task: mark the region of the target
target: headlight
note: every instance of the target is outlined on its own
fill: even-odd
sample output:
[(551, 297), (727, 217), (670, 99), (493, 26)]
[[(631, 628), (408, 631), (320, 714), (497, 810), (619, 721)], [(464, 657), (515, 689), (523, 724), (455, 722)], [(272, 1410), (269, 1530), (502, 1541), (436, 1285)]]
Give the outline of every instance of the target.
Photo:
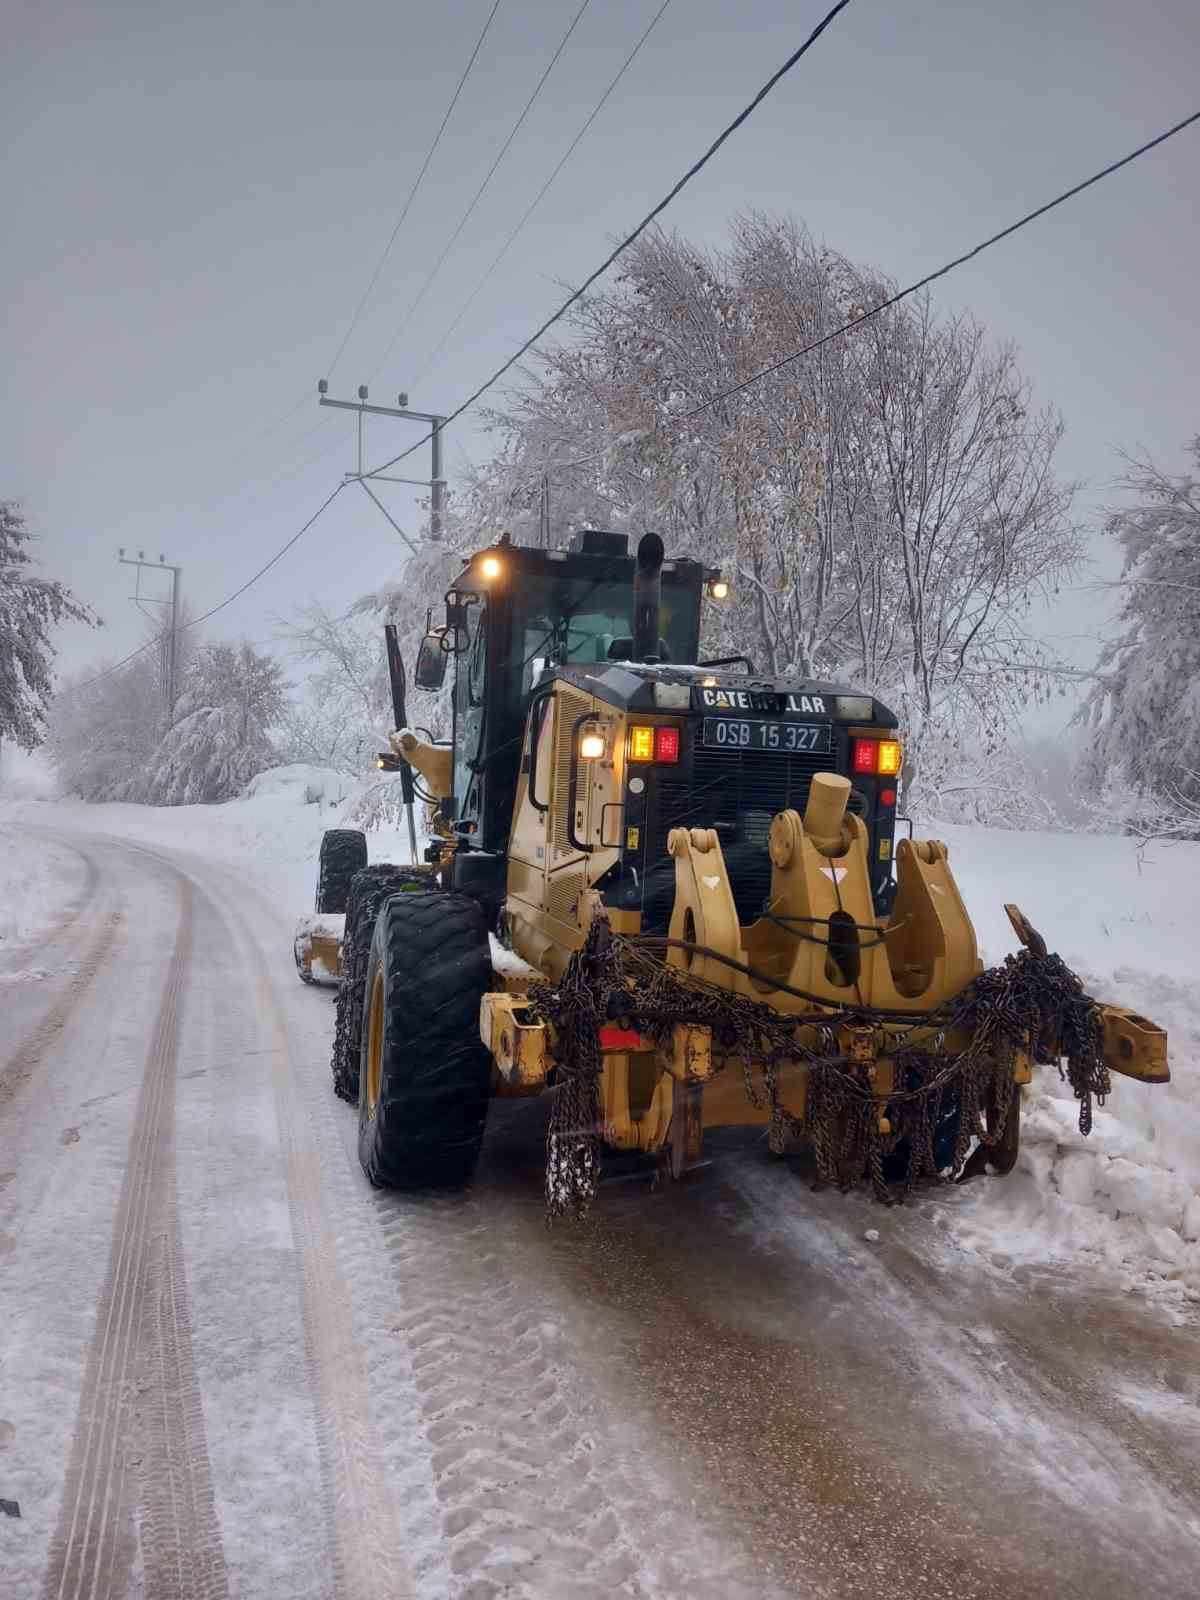
[(690, 706), (690, 685), (656, 681), (653, 686), (654, 702), (657, 708), (668, 710), (687, 710)]
[(503, 564), (498, 557), (489, 555), (483, 558), (480, 565), (480, 571), (483, 578), (490, 581), (499, 577), (503, 570)]
[(605, 755), (607, 747), (606, 737), (601, 729), (595, 724), (583, 726), (579, 741), (579, 756), (585, 760), (599, 760)]
[(836, 716), (841, 720), (869, 723), (873, 720), (874, 706), (873, 698), (866, 696), (839, 696), (835, 697)]
[(719, 574), (715, 574), (707, 580), (707, 591), (711, 599), (721, 602), (727, 599), (730, 593), (730, 585), (727, 579)]

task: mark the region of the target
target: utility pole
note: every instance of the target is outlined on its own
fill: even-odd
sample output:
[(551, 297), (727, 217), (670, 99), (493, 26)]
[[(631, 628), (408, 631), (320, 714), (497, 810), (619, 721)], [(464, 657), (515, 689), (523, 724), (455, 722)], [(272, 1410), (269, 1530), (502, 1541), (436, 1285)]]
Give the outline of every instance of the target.
[[(157, 563), (146, 560), (144, 550), (139, 550), (136, 558), (127, 557), (123, 546), (118, 551), (119, 563), (134, 566), (137, 570), (135, 594), (131, 597), (139, 608), (154, 621), (153, 614), (145, 611), (146, 603), (170, 608), (170, 621), (160, 634), (160, 657), (165, 709), (169, 722), (173, 715), (178, 693), (179, 651), (179, 621), (181, 578), (182, 566), (167, 564), (160, 553)], [(149, 594), (143, 594), (141, 588), (142, 570), (156, 572), (165, 571), (171, 573), (171, 595), (169, 600)]]
[[(358, 482), (394, 530), (415, 554), (417, 547), (392, 516), (370, 486), (371, 481), (397, 483), (430, 489), (431, 495), (430, 537), (432, 542), (439, 543), (444, 534), (446, 483), (443, 473), (442, 431), (446, 419), (441, 415), (409, 410), (407, 393), (399, 393), (397, 408), (368, 403), (367, 385), (359, 385), (355, 402), (328, 398), (328, 382), (323, 379), (318, 382), (319, 405), (357, 412), (357, 471), (344, 474), (345, 482)], [(429, 428), (431, 449), (431, 479), (421, 480), (387, 474), (386, 466), (373, 470), (365, 470), (363, 455), (363, 419), (366, 414), (381, 415), (418, 423)]]

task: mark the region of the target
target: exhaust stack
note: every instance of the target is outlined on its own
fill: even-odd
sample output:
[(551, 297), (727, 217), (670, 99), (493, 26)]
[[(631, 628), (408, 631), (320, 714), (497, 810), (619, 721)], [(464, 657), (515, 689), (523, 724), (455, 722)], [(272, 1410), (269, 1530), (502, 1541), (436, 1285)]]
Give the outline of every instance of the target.
[(632, 655), (636, 662), (658, 662), (661, 627), (661, 573), (664, 556), (663, 540), (656, 533), (648, 532), (642, 536), (637, 548), (633, 601), (633, 632)]

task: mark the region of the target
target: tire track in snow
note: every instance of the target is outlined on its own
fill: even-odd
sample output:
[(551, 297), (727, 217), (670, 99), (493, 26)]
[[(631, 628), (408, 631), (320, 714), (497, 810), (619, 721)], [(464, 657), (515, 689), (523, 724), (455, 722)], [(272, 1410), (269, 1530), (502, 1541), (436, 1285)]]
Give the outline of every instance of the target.
[(11, 840), (14, 847), (18, 847), (22, 836), (38, 838), (49, 842), (73, 855), (84, 865), (84, 880), (77, 894), (49, 923), (31, 938), (22, 941), (13, 947), (13, 951), (22, 955), (58, 939), (84, 914), (93, 901), (100, 882), (100, 871), (94, 858), (77, 843), (58, 833), (37, 829), (24, 829), (19, 833), (11, 828), (0, 829), (0, 838)]
[[(66, 943), (62, 954), (70, 959), (73, 948), (78, 951), (70, 976), (46, 1011), (0, 1064), (0, 1109), (5, 1109), (28, 1084), (48, 1050), (55, 1044), (84, 993), (90, 988), (115, 947), (124, 921), (124, 906), (119, 903), (102, 916), (95, 904), (102, 877), (94, 856), (72, 844), (71, 848), (85, 862), (85, 882), (79, 896), (33, 944), (21, 947), (24, 954), (34, 950), (43, 952), (70, 933), (82, 921), (75, 943)], [(58, 835), (47, 834), (57, 844), (67, 845)]]
[(181, 1000), (192, 952), (193, 902), (191, 884), (173, 871), (180, 895), (179, 923), (138, 1099), (105, 1280), (85, 1372), (60, 1513), (42, 1592), (43, 1600), (114, 1600), (129, 1588), (136, 1555), (133, 1517), (139, 1505), (144, 1592), (155, 1600), (219, 1600), (228, 1593), (194, 1366), (175, 1191), (174, 1098)]
[(321, 1159), (308, 1127), (292, 1069), (286, 1024), (257, 940), (241, 917), (226, 915), (213, 898), (212, 905), (243, 948), (262, 1020), (275, 1039), (269, 1053), (293, 1236), (300, 1262), (303, 1321), (337, 1600), (404, 1600), (414, 1593), (412, 1574), (401, 1548), (401, 1516), (373, 1420), (369, 1376), (364, 1355), (355, 1333), (351, 1289), (341, 1269), (337, 1239), (329, 1224), (336, 1212), (325, 1182)]
[[(334, 1306), (345, 1332), (333, 1348), (347, 1368), (362, 1359), (353, 1331), (358, 1325), (377, 1352), (386, 1336), (387, 1384), (409, 1393), (387, 1397), (405, 1430), (402, 1459), (391, 1470), (405, 1485), (412, 1554), (408, 1589), (386, 1588), (387, 1600), (406, 1592), (434, 1600), (627, 1600), (687, 1595), (690, 1600), (759, 1600), (776, 1590), (745, 1582), (742, 1554), (717, 1548), (691, 1513), (681, 1511), (653, 1475), (626, 1461), (629, 1439), (611, 1440), (588, 1381), (561, 1347), (554, 1318), (566, 1315), (553, 1262), (547, 1259), (539, 1191), (532, 1204), (477, 1188), (464, 1196), (400, 1196), (368, 1189), (337, 1125), (345, 1115), (328, 1081), (328, 1032), (303, 1078), (295, 1069), (313, 1050), (289, 1048), (287, 1021), (253, 928), (234, 911), (256, 972), (262, 1011), (272, 1016), (279, 1046), (270, 1052), (281, 1093), (280, 1111), (316, 1148), (310, 1165), (295, 1168), (301, 1204), (342, 1262)], [(341, 1518), (354, 1464), (337, 1462), (336, 1415), (329, 1439)], [(341, 1394), (321, 1393), (322, 1413), (354, 1401), (355, 1381), (347, 1369)], [(339, 1526), (339, 1547), (359, 1547), (366, 1529), (360, 1512), (355, 1525)], [(247, 884), (230, 879), (220, 897), (227, 909), (247, 899)], [(264, 937), (276, 937), (275, 917), (263, 918)], [(379, 1440), (364, 1441), (379, 1471)], [(412, 1506), (419, 1506), (424, 1525), (413, 1531)], [(377, 1592), (361, 1587), (348, 1590), (347, 1600)], [(318, 1307), (328, 1298), (316, 1284)]]

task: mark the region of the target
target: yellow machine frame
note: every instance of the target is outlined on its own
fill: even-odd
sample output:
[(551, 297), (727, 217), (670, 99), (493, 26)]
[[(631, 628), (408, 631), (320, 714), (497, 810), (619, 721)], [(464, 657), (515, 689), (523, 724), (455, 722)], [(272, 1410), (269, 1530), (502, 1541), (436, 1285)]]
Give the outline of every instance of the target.
[[(668, 835), (676, 892), (664, 959), (689, 978), (762, 1002), (795, 1019), (797, 1043), (812, 1047), (819, 1032), (812, 1020), (824, 1005), (858, 1004), (896, 1017), (880, 1028), (839, 1027), (841, 1049), (862, 1064), (877, 1094), (886, 1095), (895, 1082), (892, 1054), (898, 1034), (913, 1035), (904, 1014), (928, 1013), (962, 992), (981, 970), (975, 933), (949, 865), (949, 849), (938, 841), (901, 841), (896, 853), (897, 894), (887, 921), (876, 918), (871, 895), (866, 826), (846, 809), (851, 784), (842, 775), (817, 774), (803, 818), (792, 809), (775, 815), (768, 839), (773, 872), (767, 917), (740, 925), (720, 841), (712, 829), (679, 828)], [(541, 727), (526, 732), (526, 760), (519, 782), (510, 841), (506, 922), (511, 948), (540, 974), (556, 980), (586, 939), (594, 917), (606, 917), (616, 933), (640, 932), (638, 913), (605, 907), (592, 885), (617, 861), (622, 838), (628, 714), (561, 682), (534, 711)], [(695, 1159), (704, 1126), (769, 1123), (771, 1112), (746, 1098), (738, 1059), (715, 1057), (710, 1031), (700, 1025), (678, 1024), (666, 1048), (617, 1029), (601, 1030), (603, 1138), (616, 1148), (649, 1151), (670, 1145), (673, 1166)], [(494, 1091), (502, 1096), (535, 1094), (552, 1081), (556, 1062), (553, 1032), (534, 1018), (519, 984), (483, 996), (479, 1033), (493, 1060)], [(1164, 1031), (1130, 1012), (1104, 1007), (1106, 1060), (1111, 1070), (1148, 1082), (1169, 1078)], [(807, 1069), (799, 1060), (779, 1073), (780, 1103), (794, 1117), (803, 1115)], [(580, 764), (571, 750), (581, 728), (603, 735), (604, 757)], [(844, 931), (840, 946), (798, 936), (791, 930), (815, 925)], [(1029, 1082), (1033, 1066), (1028, 1054), (1016, 1053), (1014, 1082)]]

